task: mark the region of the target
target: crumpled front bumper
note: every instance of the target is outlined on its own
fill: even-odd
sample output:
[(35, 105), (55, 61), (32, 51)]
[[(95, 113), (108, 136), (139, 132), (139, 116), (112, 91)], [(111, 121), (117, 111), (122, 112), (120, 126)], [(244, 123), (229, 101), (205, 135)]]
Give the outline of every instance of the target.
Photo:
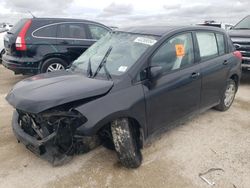
[(54, 166), (58, 166), (63, 164), (70, 160), (72, 156), (67, 155), (56, 152), (58, 151), (55, 149), (54, 140), (56, 134), (55, 132), (51, 134), (45, 138), (40, 140), (38, 140), (34, 137), (33, 137), (28, 134), (22, 129), (18, 123), (19, 113), (15, 110), (13, 114), (12, 123), (12, 125), (13, 131), (18, 141), (19, 142), (23, 143), (26, 147), (28, 149), (35, 154), (40, 157), (48, 161), (54, 165)]

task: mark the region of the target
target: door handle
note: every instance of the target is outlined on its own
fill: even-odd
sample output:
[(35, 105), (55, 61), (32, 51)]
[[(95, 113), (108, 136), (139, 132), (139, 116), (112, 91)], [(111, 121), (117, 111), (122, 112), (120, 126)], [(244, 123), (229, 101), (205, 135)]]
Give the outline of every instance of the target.
[(223, 65), (228, 65), (229, 63), (228, 59), (227, 61), (226, 59), (223, 63)]
[(200, 73), (199, 72), (195, 72), (191, 74), (191, 78), (195, 79), (199, 77), (200, 75)]

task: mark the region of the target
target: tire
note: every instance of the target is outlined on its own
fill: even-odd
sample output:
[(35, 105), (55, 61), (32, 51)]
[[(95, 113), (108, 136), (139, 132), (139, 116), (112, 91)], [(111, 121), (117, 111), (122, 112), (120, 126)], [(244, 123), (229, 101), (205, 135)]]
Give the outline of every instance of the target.
[(0, 53), (0, 64), (2, 64), (2, 57), (5, 52), (4, 48)]
[(56, 71), (61, 70), (65, 70), (67, 66), (67, 63), (63, 60), (59, 58), (50, 58), (43, 62), (40, 72), (43, 73)]
[[(231, 106), (234, 100), (237, 89), (237, 87), (235, 81), (231, 79), (230, 78), (227, 82), (227, 84), (220, 101), (220, 104), (215, 107), (216, 110), (221, 111), (227, 111)], [(229, 96), (229, 91), (231, 96), (230, 98)], [(227, 98), (228, 96), (228, 100)]]
[(116, 152), (120, 162), (122, 163), (122, 165), (128, 168), (136, 168), (140, 166), (142, 161), (142, 155), (135, 137), (135, 130), (132, 128), (131, 123), (127, 118), (123, 118), (115, 120), (111, 124), (111, 130), (115, 147)]

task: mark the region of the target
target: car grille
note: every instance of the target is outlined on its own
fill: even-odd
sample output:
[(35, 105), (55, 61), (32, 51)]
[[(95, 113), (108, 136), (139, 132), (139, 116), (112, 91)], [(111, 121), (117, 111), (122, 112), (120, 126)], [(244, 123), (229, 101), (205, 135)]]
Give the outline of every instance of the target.
[(243, 57), (244, 63), (250, 64), (250, 42), (234, 42), (234, 46), (235, 46), (237, 50), (241, 52)]

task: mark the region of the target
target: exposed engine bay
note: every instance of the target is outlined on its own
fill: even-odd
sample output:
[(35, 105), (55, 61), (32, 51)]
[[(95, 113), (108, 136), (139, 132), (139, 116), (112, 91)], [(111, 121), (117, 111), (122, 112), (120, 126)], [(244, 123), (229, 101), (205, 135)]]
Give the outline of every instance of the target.
[(58, 166), (63, 164), (69, 161), (73, 156), (75, 154), (85, 153), (101, 144), (98, 135), (92, 137), (88, 136), (81, 135), (76, 133), (76, 129), (88, 120), (78, 112), (72, 109), (67, 111), (58, 109), (54, 110), (49, 110), (36, 114), (28, 113), (18, 110), (18, 118), (17, 120), (18, 124), (24, 132), (26, 134), (34, 138), (39, 144), (25, 143), (26, 147), (34, 153), (51, 162), (54, 166)]

